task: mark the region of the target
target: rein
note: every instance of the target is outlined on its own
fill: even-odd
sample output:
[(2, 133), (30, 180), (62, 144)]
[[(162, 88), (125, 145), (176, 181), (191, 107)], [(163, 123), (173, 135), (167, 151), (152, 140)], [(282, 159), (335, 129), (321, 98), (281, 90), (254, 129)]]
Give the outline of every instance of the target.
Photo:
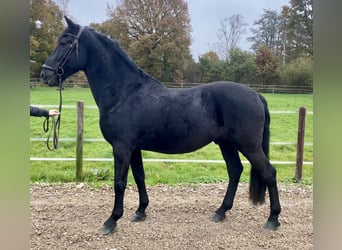
[[(53, 147), (50, 147), (50, 143), (51, 131), (50, 134), (48, 136), (46, 143), (48, 149), (51, 151), (55, 149), (58, 149), (58, 142), (60, 126), (61, 117), (62, 99), (62, 83), (61, 76), (63, 75), (58, 75), (59, 81), (59, 93), (60, 97), (59, 108), (58, 107), (59, 114), (57, 118), (51, 117), (52, 119), (52, 128), (53, 134), (52, 139), (53, 137)], [(44, 132), (48, 132), (49, 130), (49, 119), (50, 117), (49, 116), (44, 120), (43, 127)]]
[[(47, 144), (47, 148), (51, 151), (58, 148), (58, 141), (60, 126), (61, 117), (62, 99), (62, 87), (63, 89), (62, 81), (62, 77), (64, 73), (64, 71), (63, 67), (69, 58), (74, 48), (76, 49), (76, 54), (77, 64), (79, 59), (78, 50), (78, 42), (84, 28), (85, 27), (81, 26), (76, 36), (75, 34), (67, 33), (65, 34), (68, 35), (75, 37), (75, 39), (70, 45), (68, 49), (65, 53), (61, 60), (57, 65), (57, 67), (52, 67), (46, 64), (43, 64), (42, 67), (44, 69), (50, 70), (54, 72), (57, 76), (58, 77), (59, 89), (60, 102), (59, 103), (59, 114), (56, 120), (53, 116), (52, 119), (52, 126), (53, 136), (52, 134), (53, 142), (53, 147), (50, 146), (50, 142), (51, 132), (48, 136), (46, 144)], [(44, 121), (43, 126), (44, 132), (48, 132), (49, 130), (49, 117), (50, 119), (49, 115)]]

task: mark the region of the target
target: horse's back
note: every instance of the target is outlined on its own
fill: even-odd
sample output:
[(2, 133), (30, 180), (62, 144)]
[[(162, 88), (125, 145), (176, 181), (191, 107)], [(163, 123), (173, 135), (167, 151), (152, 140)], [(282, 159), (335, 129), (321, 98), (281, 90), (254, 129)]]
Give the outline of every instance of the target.
[(203, 85), (199, 86), (206, 90), (211, 92), (218, 96), (222, 95), (226, 98), (230, 99), (241, 98), (246, 98), (246, 101), (255, 101), (259, 99), (259, 94), (248, 86), (247, 85), (235, 82), (227, 81), (215, 81), (217, 82), (213, 82)]

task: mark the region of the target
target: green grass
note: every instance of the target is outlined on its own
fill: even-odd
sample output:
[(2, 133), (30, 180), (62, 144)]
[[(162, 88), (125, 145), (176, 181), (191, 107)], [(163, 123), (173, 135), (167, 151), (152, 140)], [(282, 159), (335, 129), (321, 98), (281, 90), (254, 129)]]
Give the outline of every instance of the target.
[[(225, 164), (183, 163), (166, 163), (146, 162), (144, 165), (147, 185), (154, 185), (161, 183), (173, 185), (183, 183), (189, 184), (222, 182), (228, 179)], [(30, 161), (30, 178), (32, 182), (75, 182), (75, 163), (71, 161), (53, 161), (49, 162), (43, 161)], [(297, 134), (298, 114), (271, 114), (271, 142), (296, 142)], [(270, 110), (285, 110), (298, 111), (300, 106), (305, 106), (308, 111), (313, 111), (312, 95), (264, 94), (268, 102)], [(108, 162), (83, 162), (84, 182), (97, 186), (105, 184), (112, 184), (113, 170), (113, 161)], [(59, 157), (74, 158), (76, 150), (74, 142), (59, 141), (59, 150), (53, 151), (47, 150), (45, 141), (40, 142), (32, 141), (30, 145), (30, 157)], [(143, 153), (143, 158), (196, 159), (206, 159), (223, 160), (218, 148), (214, 143), (209, 145), (195, 152), (177, 155), (168, 155), (145, 151)], [(30, 103), (44, 105), (59, 105), (59, 92), (54, 88), (33, 88), (30, 93), (31, 97)], [(83, 100), (86, 106), (96, 105), (89, 89), (80, 88), (76, 89), (66, 88), (63, 92), (63, 105), (76, 105), (76, 101)], [(61, 121), (60, 138), (76, 138), (76, 109), (63, 108)], [(86, 108), (84, 116), (84, 138), (102, 138), (98, 123), (98, 110)], [(112, 158), (112, 148), (105, 142), (84, 142), (84, 158)], [(270, 145), (270, 159), (276, 161), (296, 161), (296, 145)], [(276, 165), (278, 182), (289, 183), (293, 181), (295, 170), (295, 165)], [(47, 138), (42, 128), (43, 118), (30, 117), (30, 138)], [(305, 141), (313, 143), (313, 114), (307, 114), (306, 120)], [(302, 184), (312, 184), (313, 176), (313, 165), (304, 165)], [(305, 146), (304, 161), (313, 161), (313, 146)], [(250, 168), (249, 164), (244, 164), (244, 171), (241, 177), (241, 182), (248, 182)], [(128, 181), (134, 183), (131, 172)]]

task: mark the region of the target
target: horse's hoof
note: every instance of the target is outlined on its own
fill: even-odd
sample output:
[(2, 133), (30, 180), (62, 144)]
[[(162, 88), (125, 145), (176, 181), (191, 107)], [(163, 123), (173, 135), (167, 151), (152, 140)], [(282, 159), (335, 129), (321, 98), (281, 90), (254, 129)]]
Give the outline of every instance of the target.
[(222, 221), (226, 218), (225, 214), (221, 214), (215, 213), (215, 214), (212, 219), (213, 222), (218, 222)]
[(146, 213), (135, 213), (132, 218), (131, 221), (133, 222), (137, 222), (144, 221), (147, 216)]
[(264, 224), (264, 228), (269, 230), (273, 231), (277, 230), (280, 225), (281, 224), (277, 221), (275, 222), (271, 221), (267, 221), (265, 225)]
[(117, 225), (109, 226), (104, 225), (100, 231), (99, 234), (102, 235), (107, 235), (113, 232), (116, 226)]

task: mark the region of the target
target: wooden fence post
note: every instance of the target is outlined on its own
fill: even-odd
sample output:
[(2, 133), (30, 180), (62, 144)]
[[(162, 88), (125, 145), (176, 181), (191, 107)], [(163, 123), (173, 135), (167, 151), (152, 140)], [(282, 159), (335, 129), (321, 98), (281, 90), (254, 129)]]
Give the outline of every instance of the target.
[(297, 146), (297, 150), (296, 165), (295, 180), (298, 182), (300, 182), (302, 178), (303, 155), (304, 151), (304, 144), (305, 126), (306, 108), (304, 107), (300, 107), (299, 112), (298, 129)]
[(84, 102), (78, 100), (77, 105), (77, 129), (76, 148), (76, 182), (80, 182), (83, 181), (83, 128), (84, 122), (83, 124), (84, 110)]

